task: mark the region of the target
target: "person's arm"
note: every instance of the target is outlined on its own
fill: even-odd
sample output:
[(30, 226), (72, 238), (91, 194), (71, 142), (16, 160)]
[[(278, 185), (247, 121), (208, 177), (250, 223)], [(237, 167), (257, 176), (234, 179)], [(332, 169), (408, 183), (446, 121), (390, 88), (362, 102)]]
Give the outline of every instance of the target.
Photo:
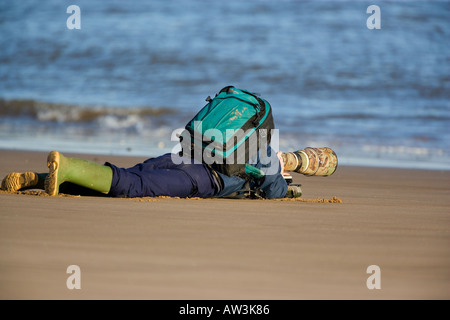
[(284, 171), (284, 167), (283, 162), (281, 158), (281, 152), (277, 153), (268, 145), (265, 161), (262, 161), (262, 159), (257, 159), (259, 160), (256, 167), (262, 170), (265, 174), (264, 181), (259, 188), (265, 193), (265, 197), (270, 199), (275, 198), (282, 198), (286, 196), (287, 190), (287, 185), (286, 181), (283, 177)]
[(260, 189), (264, 191), (266, 198), (270, 199), (277, 198), (284, 198), (287, 192), (287, 185), (286, 181), (280, 173), (272, 175), (267, 175), (264, 182), (261, 186)]

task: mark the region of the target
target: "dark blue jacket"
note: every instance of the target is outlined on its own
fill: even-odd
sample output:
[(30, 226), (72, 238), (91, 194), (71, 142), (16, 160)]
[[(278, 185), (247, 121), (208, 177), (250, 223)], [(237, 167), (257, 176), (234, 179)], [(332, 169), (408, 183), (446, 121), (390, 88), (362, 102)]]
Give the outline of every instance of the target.
[[(250, 164), (264, 172), (265, 175), (260, 184), (253, 182), (250, 187), (253, 188), (258, 188), (263, 191), (266, 198), (282, 198), (286, 195), (287, 189), (287, 184), (281, 173), (281, 165), (275, 151), (269, 146), (265, 155), (264, 152), (259, 152), (256, 157), (250, 160)], [(225, 197), (230, 195), (243, 189), (245, 185), (246, 181), (239, 177), (235, 176), (231, 177), (218, 173), (222, 180), (224, 185), (222, 190), (215, 196), (220, 197)]]

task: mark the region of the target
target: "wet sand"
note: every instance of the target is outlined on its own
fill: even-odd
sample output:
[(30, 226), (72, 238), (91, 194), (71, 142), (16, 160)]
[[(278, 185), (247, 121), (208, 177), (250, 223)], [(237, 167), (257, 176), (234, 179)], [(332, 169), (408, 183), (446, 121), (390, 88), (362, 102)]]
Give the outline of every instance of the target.
[[(334, 175), (326, 178), (294, 175), (294, 182), (302, 184), (303, 199), (341, 199), (343, 203), (329, 203), (290, 201), (213, 199), (197, 200), (162, 198), (124, 199), (64, 196), (52, 197), (0, 192), (0, 299), (300, 299), (450, 299), (450, 172), (353, 167), (340, 166)], [(13, 170), (46, 172), (46, 153), (0, 150), (0, 179)], [(138, 157), (124, 157), (65, 154), (103, 163), (108, 161), (126, 168), (146, 159)], [(69, 290), (65, 284), (69, 276), (66, 272), (69, 265), (79, 265), (81, 272), (81, 289)], [(370, 275), (365, 272), (370, 265), (380, 266), (381, 289), (368, 290), (366, 281)]]

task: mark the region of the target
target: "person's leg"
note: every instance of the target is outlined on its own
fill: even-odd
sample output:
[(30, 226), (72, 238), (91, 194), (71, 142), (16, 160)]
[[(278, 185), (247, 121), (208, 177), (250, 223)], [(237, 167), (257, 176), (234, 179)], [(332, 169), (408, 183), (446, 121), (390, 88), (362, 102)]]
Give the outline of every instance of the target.
[[(20, 173), (14, 172), (9, 174), (4, 178), (2, 182), (1, 189), (10, 192), (14, 192), (33, 189), (38, 189), (45, 190), (45, 180), (48, 174), (49, 173), (44, 173), (26, 172)], [(61, 193), (73, 195), (94, 196), (104, 196), (105, 194), (68, 182), (63, 182), (59, 187), (59, 192)]]
[(1, 189), (10, 192), (15, 192), (24, 189), (44, 189), (44, 183), (47, 173), (24, 172), (22, 173), (12, 172), (6, 176), (3, 180), (1, 185)]
[(113, 167), (114, 173), (114, 177), (109, 195), (116, 197), (127, 197), (131, 198), (136, 197), (154, 197), (161, 196), (180, 197), (184, 198), (190, 196), (194, 189), (194, 186), (189, 176), (182, 171), (174, 169), (158, 169), (146, 171), (136, 171), (128, 169)]
[(109, 166), (101, 165), (90, 161), (74, 158), (67, 157), (56, 151), (52, 151), (48, 156), (47, 162), (49, 169), (49, 173), (45, 180), (45, 190), (49, 195), (54, 196), (59, 194), (59, 188), (62, 183), (67, 182), (96, 191), (106, 194), (110, 191), (113, 172)]
[(156, 157), (148, 159), (143, 162), (146, 166), (146, 170), (159, 169), (170, 169), (175, 168), (179, 165), (173, 163), (172, 158), (172, 154), (170, 153), (166, 153), (166, 154)]
[(131, 168), (119, 168), (109, 163), (106, 164), (113, 170), (113, 178), (109, 195), (117, 197), (155, 197), (160, 196), (183, 197), (201, 197), (205, 198), (214, 196), (216, 191), (216, 187), (210, 171), (205, 164), (174, 164), (171, 159), (170, 155), (166, 154), (157, 158), (150, 159)]

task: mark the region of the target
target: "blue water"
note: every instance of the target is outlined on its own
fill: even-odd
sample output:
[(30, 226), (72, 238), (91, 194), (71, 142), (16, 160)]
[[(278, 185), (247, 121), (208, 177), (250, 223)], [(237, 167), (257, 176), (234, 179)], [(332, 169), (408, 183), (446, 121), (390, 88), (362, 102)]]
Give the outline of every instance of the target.
[[(290, 151), (310, 146), (329, 146), (337, 152), (341, 164), (440, 169), (450, 170), (450, 49), (450, 1), (281, 1), (149, 0), (121, 1), (54, 0), (40, 1), (0, 1), (0, 148), (5, 148), (151, 156), (172, 150), (177, 143), (171, 140), (172, 131), (183, 126), (205, 103), (204, 98), (230, 84), (259, 93), (271, 103), (283, 150)], [(366, 26), (367, 6), (377, 4), (381, 11), (381, 29), (369, 30)], [(65, 10), (74, 3), (81, 8), (81, 29), (68, 30), (66, 22), (70, 15)]]

